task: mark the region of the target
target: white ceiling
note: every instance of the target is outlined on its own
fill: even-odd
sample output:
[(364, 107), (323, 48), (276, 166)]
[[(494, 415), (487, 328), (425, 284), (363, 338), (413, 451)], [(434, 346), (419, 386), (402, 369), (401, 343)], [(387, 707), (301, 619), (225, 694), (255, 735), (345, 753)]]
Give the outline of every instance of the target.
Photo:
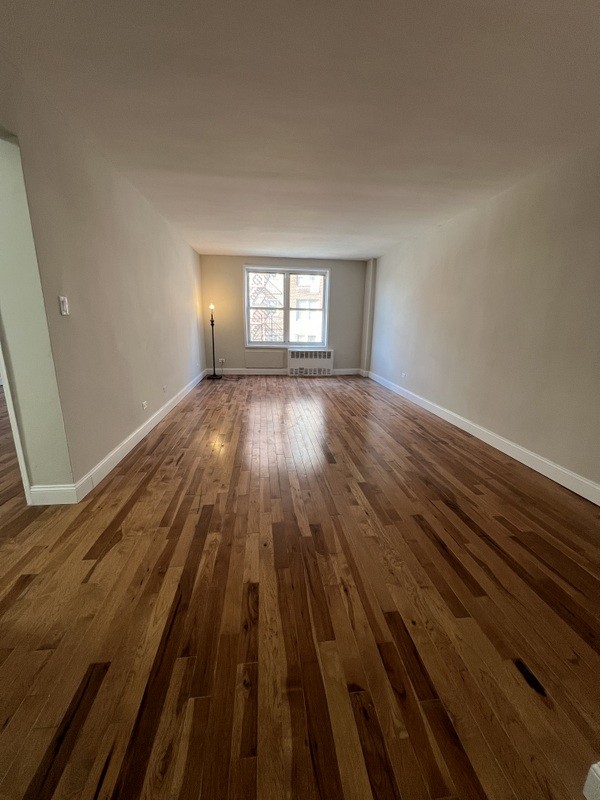
[(396, 241), (502, 190), (536, 167), (597, 139), (600, 124), (600, 10), (595, 0), (283, 0), (1, 0), (0, 44), (12, 60), (93, 131), (109, 158), (183, 234), (199, 252), (360, 258), (380, 255)]

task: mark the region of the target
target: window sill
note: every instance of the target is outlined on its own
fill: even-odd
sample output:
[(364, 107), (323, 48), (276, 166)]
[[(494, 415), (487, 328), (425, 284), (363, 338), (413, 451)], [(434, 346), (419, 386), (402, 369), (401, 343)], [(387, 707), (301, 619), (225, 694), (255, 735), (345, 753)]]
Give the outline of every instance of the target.
[(245, 349), (277, 349), (281, 350), (296, 349), (313, 349), (318, 350), (330, 347), (326, 343), (316, 343), (313, 342), (309, 343), (245, 343)]

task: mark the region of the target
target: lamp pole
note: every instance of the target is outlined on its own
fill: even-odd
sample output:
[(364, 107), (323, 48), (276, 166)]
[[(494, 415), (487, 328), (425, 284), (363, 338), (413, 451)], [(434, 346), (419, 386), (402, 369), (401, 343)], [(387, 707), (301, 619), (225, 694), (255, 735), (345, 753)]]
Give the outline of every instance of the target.
[(206, 377), (209, 379), (213, 379), (214, 380), (221, 379), (222, 376), (216, 373), (215, 347), (214, 328), (215, 323), (214, 318), (214, 304), (211, 303), (209, 307), (210, 311), (210, 323), (211, 327), (212, 347), (213, 374)]

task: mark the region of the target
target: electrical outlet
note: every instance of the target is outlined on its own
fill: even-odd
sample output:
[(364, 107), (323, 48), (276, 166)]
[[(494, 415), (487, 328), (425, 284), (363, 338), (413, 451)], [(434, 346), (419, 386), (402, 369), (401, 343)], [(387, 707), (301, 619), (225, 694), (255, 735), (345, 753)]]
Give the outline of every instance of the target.
[(148, 405), (148, 401), (144, 400), (142, 403), (142, 407), (144, 410), (147, 409)]
[(223, 367), (225, 363), (225, 358), (219, 358), (218, 360), (221, 367)]
[(167, 386), (165, 385), (163, 385), (162, 390), (163, 388), (163, 393), (166, 393), (167, 389)]

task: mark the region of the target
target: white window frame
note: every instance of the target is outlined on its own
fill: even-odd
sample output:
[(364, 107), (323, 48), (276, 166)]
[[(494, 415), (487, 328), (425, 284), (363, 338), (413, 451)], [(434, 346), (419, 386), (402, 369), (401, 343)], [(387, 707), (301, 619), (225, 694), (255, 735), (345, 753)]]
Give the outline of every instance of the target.
[[(244, 314), (245, 346), (249, 348), (259, 348), (282, 349), (295, 348), (318, 349), (328, 346), (329, 321), (330, 268), (312, 269), (308, 268), (263, 266), (259, 264), (244, 265)], [(284, 304), (282, 309), (284, 313), (284, 341), (278, 342), (255, 342), (250, 340), (250, 327), (248, 287), (248, 276), (249, 272), (264, 272), (278, 274), (284, 274)], [(325, 341), (315, 342), (289, 342), (289, 313), (298, 309), (291, 309), (289, 305), (289, 294), (290, 274), (307, 275), (319, 275), (324, 277), (323, 335)]]

